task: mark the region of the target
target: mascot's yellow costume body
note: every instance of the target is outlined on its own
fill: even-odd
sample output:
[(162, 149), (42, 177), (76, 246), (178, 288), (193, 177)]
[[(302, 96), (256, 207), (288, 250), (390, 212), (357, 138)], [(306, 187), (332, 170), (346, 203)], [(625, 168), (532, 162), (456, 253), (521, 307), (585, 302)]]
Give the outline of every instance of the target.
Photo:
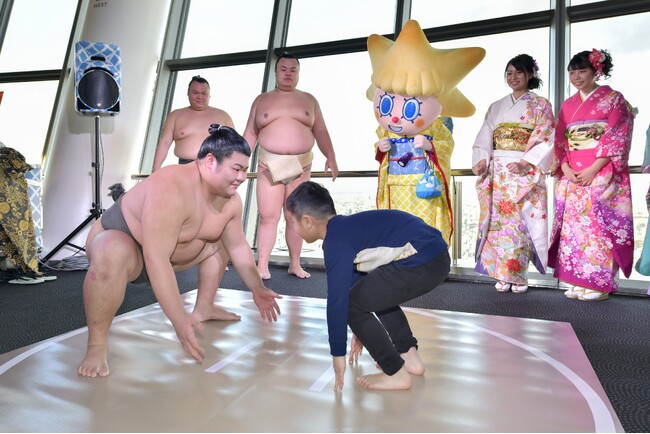
[[(453, 219), (450, 196), (451, 156), (454, 146), (452, 135), (439, 116), (458, 117), (468, 117), (475, 113), (475, 108), (455, 86), (485, 57), (485, 50), (477, 47), (444, 50), (432, 48), (418, 23), (410, 19), (395, 42), (374, 33), (368, 39), (368, 48), (373, 70), (368, 96), (373, 102), (376, 119), (380, 125), (377, 130), (376, 159), (380, 164), (378, 178), (377, 209), (399, 209), (420, 217), (428, 224), (440, 230), (446, 242), (450, 244), (453, 231)], [(415, 188), (428, 166), (432, 168), (443, 185), (443, 192), (439, 198), (423, 199), (416, 197)]]

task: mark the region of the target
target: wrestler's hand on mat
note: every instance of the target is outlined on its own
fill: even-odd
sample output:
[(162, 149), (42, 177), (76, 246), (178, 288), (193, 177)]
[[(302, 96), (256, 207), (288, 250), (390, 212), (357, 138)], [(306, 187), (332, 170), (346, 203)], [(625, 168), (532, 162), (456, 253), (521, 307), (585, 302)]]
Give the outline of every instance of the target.
[(377, 147), (377, 149), (381, 152), (388, 152), (391, 148), (391, 144), (388, 138), (383, 138), (376, 143)]
[(203, 330), (204, 326), (199, 320), (192, 315), (188, 314), (187, 313), (177, 328), (176, 326), (175, 329), (176, 333), (186, 353), (200, 363), (202, 361), (204, 354), (204, 349), (198, 342), (195, 335), (195, 330)]
[(280, 309), (275, 299), (281, 299), (281, 296), (268, 288), (264, 288), (263, 290), (255, 291), (253, 293), (253, 299), (260, 312), (262, 318), (270, 322), (277, 321), (277, 315), (281, 314)]
[(335, 373), (335, 380), (334, 391), (341, 391), (344, 385), (344, 376), (346, 369), (346, 360), (345, 356), (333, 356), (333, 366)]
[(349, 360), (348, 360), (350, 364), (357, 364), (359, 355), (362, 355), (363, 345), (359, 339), (354, 335), (353, 335), (350, 347)]

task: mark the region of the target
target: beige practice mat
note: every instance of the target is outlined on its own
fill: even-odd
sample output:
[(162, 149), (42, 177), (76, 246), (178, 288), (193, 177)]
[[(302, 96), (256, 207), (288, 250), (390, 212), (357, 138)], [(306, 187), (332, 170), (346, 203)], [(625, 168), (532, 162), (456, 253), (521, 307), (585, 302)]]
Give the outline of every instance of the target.
[[(354, 382), (357, 375), (377, 372), (375, 364), (365, 350), (357, 366), (348, 366), (343, 393), (335, 393), (327, 335), (325, 300), (286, 296), (278, 302), (283, 313), (275, 324), (262, 321), (249, 292), (219, 289), (216, 300), (217, 304), (242, 316), (241, 322), (208, 322), (198, 338), (206, 350), (204, 362), (199, 365), (185, 355), (166, 316), (156, 304), (117, 317), (112, 325), (109, 358), (110, 376), (93, 379), (79, 377), (75, 372), (85, 352), (87, 328), (80, 329), (0, 356), (0, 430), (12, 432), (450, 432), (624, 432), (619, 421), (570, 324), (537, 320), (421, 309), (405, 308), (426, 367), (425, 377), (415, 377), (412, 389), (405, 391), (367, 391)], [(197, 291), (183, 294), (187, 309), (192, 308)]]

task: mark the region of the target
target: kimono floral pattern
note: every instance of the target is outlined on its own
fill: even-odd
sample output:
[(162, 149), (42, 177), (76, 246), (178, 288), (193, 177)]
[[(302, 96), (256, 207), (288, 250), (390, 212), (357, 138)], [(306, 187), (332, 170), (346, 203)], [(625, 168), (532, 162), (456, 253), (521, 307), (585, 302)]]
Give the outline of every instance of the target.
[(31, 166), (27, 164), (22, 154), (10, 147), (2, 147), (0, 151), (0, 250), (20, 269), (23, 274), (34, 277), (40, 275), (37, 249), (36, 245), (35, 232), (29, 198), (27, 182), (25, 178), (25, 173), (31, 170)]
[[(549, 265), (555, 268), (554, 276), (567, 283), (605, 292), (615, 292), (618, 288), (618, 273), (619, 267), (628, 278), (632, 268), (634, 246), (631, 193), (628, 162), (633, 126), (633, 115), (627, 102), (620, 93), (613, 90), (608, 86), (601, 86), (583, 103), (578, 93), (565, 101), (558, 117), (558, 132), (562, 127), (562, 132), (576, 123), (596, 123), (607, 124), (591, 154), (578, 154), (584, 151), (570, 151), (564, 134), (556, 134), (555, 155), (559, 163), (556, 173), (555, 200), (556, 212), (551, 235), (551, 246), (549, 250)], [(610, 157), (611, 161), (597, 173), (590, 185), (582, 186), (570, 182), (559, 167), (564, 162), (569, 162), (573, 168), (576, 160), (584, 167), (601, 157)], [(580, 160), (573, 155), (580, 155)]]
[[(476, 254), (477, 264), (475, 270), (499, 280), (521, 285), (527, 283), (528, 265), (531, 261), (541, 273), (545, 273), (546, 267), (547, 235), (547, 195), (544, 172), (536, 165), (523, 175), (511, 173), (506, 164), (517, 162), (529, 155), (529, 160), (545, 159), (552, 151), (552, 143), (554, 131), (554, 117), (551, 105), (545, 98), (530, 96), (518, 118), (522, 126), (533, 127), (526, 141), (526, 152), (495, 152), (490, 161), (488, 172), (477, 180), (477, 190), (480, 206), (479, 229)], [(539, 154), (533, 158), (536, 146)]]

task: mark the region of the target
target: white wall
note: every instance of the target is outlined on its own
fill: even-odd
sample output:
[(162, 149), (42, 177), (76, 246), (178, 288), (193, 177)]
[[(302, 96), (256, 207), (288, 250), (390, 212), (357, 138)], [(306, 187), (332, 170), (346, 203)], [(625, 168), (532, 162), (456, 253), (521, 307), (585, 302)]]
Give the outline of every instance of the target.
[[(99, 161), (103, 172), (100, 190), (103, 209), (109, 208), (113, 202), (107, 195), (109, 186), (120, 181), (127, 189), (134, 184), (130, 174), (137, 173), (155, 86), (156, 71), (170, 7), (171, 0), (89, 0), (85, 2), (77, 33), (78, 37), (72, 43), (67, 76), (61, 83), (62, 90), (44, 164), (43, 204), (44, 224), (44, 248), (41, 257), (45, 256), (89, 216), (94, 198), (94, 178), (95, 120), (93, 115), (82, 115), (75, 111), (74, 45), (79, 39), (118, 45), (121, 51), (121, 112), (114, 116), (100, 115), (101, 141)], [(71, 242), (83, 247), (90, 222)], [(66, 246), (54, 255), (52, 259), (60, 259), (71, 255), (75, 250)]]

